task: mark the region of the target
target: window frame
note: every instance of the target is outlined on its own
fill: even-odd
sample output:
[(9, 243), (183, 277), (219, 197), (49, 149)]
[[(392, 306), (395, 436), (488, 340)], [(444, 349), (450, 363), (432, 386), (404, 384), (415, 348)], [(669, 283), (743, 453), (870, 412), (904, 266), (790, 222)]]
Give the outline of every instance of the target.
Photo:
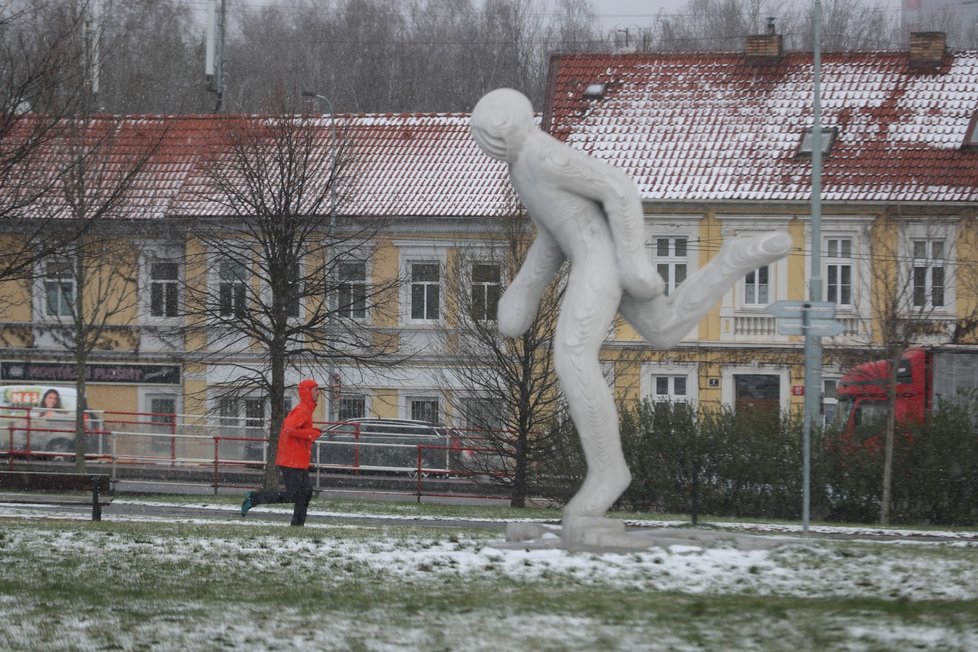
[(978, 149), (978, 109), (976, 109), (972, 115), (972, 116), (965, 134), (964, 140), (962, 144), (962, 149)]
[[(247, 314), (248, 306), (248, 289), (253, 277), (252, 271), (248, 265), (244, 264), (235, 257), (224, 255), (217, 253), (212, 267), (213, 281), (212, 287), (213, 291), (212, 298), (217, 316), (223, 319), (233, 319), (242, 317)], [(244, 272), (244, 278), (238, 279), (224, 279), (223, 274), (223, 267), (224, 263), (240, 265)], [(229, 285), (233, 291), (239, 284), (241, 288), (240, 300), (236, 302), (238, 292), (234, 292), (230, 297), (230, 303), (231, 309), (229, 313), (224, 312), (224, 285)]]
[[(140, 244), (139, 265), (140, 323), (150, 325), (173, 325), (181, 323), (183, 317), (182, 312), (186, 266), (181, 246), (174, 243), (148, 242)], [(153, 288), (160, 284), (168, 286), (171, 282), (175, 286), (175, 295), (176, 315), (153, 315)], [(171, 280), (155, 281), (152, 268), (157, 264), (176, 264), (176, 278)]]
[[(666, 294), (671, 294), (690, 275), (690, 238), (685, 234), (657, 234), (650, 238), (653, 255), (653, 263), (656, 270), (665, 282)], [(680, 255), (676, 244), (682, 240), (684, 253)], [(666, 245), (666, 253), (662, 255), (660, 246), (665, 241)], [(666, 275), (662, 274), (665, 267)], [(683, 270), (681, 275), (679, 269)]]
[[(667, 361), (662, 363), (654, 362), (644, 363), (641, 370), (640, 383), (640, 394), (643, 400), (648, 400), (654, 403), (662, 402), (679, 403), (690, 405), (695, 405), (699, 398), (699, 366), (695, 364), (675, 364)], [(673, 392), (675, 385), (675, 381), (678, 377), (684, 379), (686, 392), (681, 398)], [(661, 379), (667, 379), (670, 392), (666, 395), (656, 394), (657, 381)], [(667, 398), (658, 398), (661, 396), (667, 396)]]
[[(72, 309), (68, 307), (66, 312), (49, 313), (49, 284), (55, 283), (62, 287), (67, 284), (62, 280), (62, 276), (48, 277), (48, 267), (53, 264), (61, 264), (70, 270), (71, 298), (68, 302), (73, 302), (78, 290), (75, 272), (74, 261), (70, 255), (56, 253), (39, 260), (36, 264), (37, 273), (33, 301), (35, 312), (35, 320), (41, 323), (60, 323), (71, 319), (73, 315)], [(63, 301), (64, 293), (59, 291), (59, 306), (68, 306)]]
[[(763, 309), (772, 303), (771, 297), (772, 293), (772, 274), (771, 265), (769, 264), (757, 268), (749, 272), (739, 281), (739, 285), (742, 291), (741, 302), (741, 306), (748, 309)], [(761, 289), (764, 289), (764, 300), (760, 299)], [(752, 294), (757, 296), (752, 299), (747, 298)], [(764, 278), (762, 283), (761, 279), (762, 275)]]
[[(445, 275), (447, 268), (447, 253), (454, 244), (446, 241), (430, 241), (396, 240), (393, 244), (398, 247), (399, 271), (404, 282), (400, 284), (398, 312), (401, 327), (413, 328), (433, 328), (443, 325), (446, 318)], [(439, 314), (437, 319), (412, 319), (412, 300), (411, 265), (418, 263), (437, 263), (439, 267)]]
[[(838, 308), (845, 310), (852, 310), (855, 306), (857, 293), (856, 278), (857, 269), (855, 255), (857, 243), (854, 237), (841, 234), (823, 235), (823, 254), (821, 259), (823, 279), (823, 300), (835, 303)], [(841, 279), (842, 273), (847, 268), (849, 275), (848, 283), (849, 301), (842, 301), (842, 290), (846, 285)], [(838, 296), (834, 299), (830, 298), (833, 268), (837, 270)], [(838, 242), (839, 253), (833, 257), (830, 243)], [(841, 254), (843, 242), (848, 242), (849, 248), (848, 256)]]
[[(441, 397), (436, 393), (427, 393), (423, 391), (412, 391), (404, 396), (404, 418), (409, 420), (424, 421), (432, 423), (439, 424), (443, 422), (443, 414), (444, 406)], [(415, 409), (415, 402), (429, 402), (434, 403), (435, 407), (434, 419), (420, 418), (425, 415), (420, 415)]]
[[(796, 151), (796, 156), (806, 158), (811, 158), (813, 151), (812, 146), (812, 142), (814, 134), (814, 126), (809, 126), (803, 129)], [(823, 125), (821, 128), (822, 136), (821, 140), (823, 157), (830, 155), (839, 131), (837, 127), (827, 127)]]
[[(336, 420), (341, 421), (367, 419), (369, 413), (368, 408), (369, 408), (367, 395), (359, 392), (355, 393), (344, 393), (340, 394), (339, 398), (336, 402)], [(360, 406), (359, 414), (353, 415), (344, 412), (343, 406), (345, 401), (357, 401)]]
[[(488, 258), (469, 261), (466, 267), (467, 275), (466, 279), (469, 301), (469, 311), (468, 318), (481, 323), (493, 323), (498, 321), (498, 303), (504, 290), (503, 279), (503, 265), (499, 262)], [(495, 267), (496, 275), (495, 281), (476, 280), (475, 267)], [(480, 298), (482, 313), (481, 317), (474, 314), (477, 303), (475, 296), (477, 287), (482, 290)], [(490, 296), (495, 287), (495, 297)]]
[[(747, 316), (751, 317), (758, 316), (768, 317), (767, 306), (771, 303), (787, 299), (789, 280), (788, 255), (767, 265), (768, 271), (768, 303), (747, 303), (745, 294), (747, 275), (741, 278), (737, 282), (721, 299), (721, 321)], [(738, 215), (720, 214), (716, 216), (722, 226), (721, 231), (724, 241), (740, 236), (750, 236), (777, 231), (789, 233), (789, 223), (795, 217), (782, 214), (770, 215)], [(721, 322), (721, 339), (736, 340), (753, 336), (736, 334), (733, 328), (728, 328)], [(764, 335), (765, 340), (771, 336)]]
[[(371, 269), (368, 261), (357, 258), (345, 258), (338, 261), (336, 267), (337, 279), (334, 294), (335, 298), (334, 309), (338, 319), (362, 323), (368, 321), (370, 313), (367, 304), (370, 288)], [(362, 306), (359, 311), (363, 314), (349, 314), (356, 312), (356, 301), (354, 300), (345, 305), (341, 304), (341, 294), (345, 285), (352, 287), (362, 287)], [(355, 265), (362, 266), (363, 274), (362, 284), (358, 279), (342, 279), (342, 272), (343, 266)], [(349, 308), (347, 315), (343, 313), (345, 308)]]
[[(899, 252), (900, 267), (899, 274), (901, 286), (906, 289), (901, 308), (906, 315), (922, 314), (949, 317), (957, 314), (956, 298), (957, 290), (957, 245), (958, 227), (956, 218), (933, 218), (925, 220), (917, 219), (909, 221), (902, 225)], [(927, 261), (926, 270), (927, 286), (924, 305), (919, 305), (916, 301), (915, 276), (917, 267), (916, 260)], [(942, 271), (943, 305), (933, 305), (932, 286), (933, 270), (936, 266), (930, 263), (942, 262)], [(927, 242), (927, 257), (917, 259), (915, 242)], [(942, 258), (934, 258), (930, 245), (941, 240), (944, 249)]]

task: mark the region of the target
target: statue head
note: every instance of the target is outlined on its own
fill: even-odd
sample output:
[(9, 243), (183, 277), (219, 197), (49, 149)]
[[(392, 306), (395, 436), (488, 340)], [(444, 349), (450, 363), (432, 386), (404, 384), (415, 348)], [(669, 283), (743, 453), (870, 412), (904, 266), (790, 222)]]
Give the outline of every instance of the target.
[(485, 154), (496, 160), (506, 160), (517, 152), (531, 130), (535, 128), (532, 104), (527, 97), (518, 91), (508, 88), (500, 88), (492, 91), (483, 96), (476, 105), (471, 115), (470, 127), (473, 138)]

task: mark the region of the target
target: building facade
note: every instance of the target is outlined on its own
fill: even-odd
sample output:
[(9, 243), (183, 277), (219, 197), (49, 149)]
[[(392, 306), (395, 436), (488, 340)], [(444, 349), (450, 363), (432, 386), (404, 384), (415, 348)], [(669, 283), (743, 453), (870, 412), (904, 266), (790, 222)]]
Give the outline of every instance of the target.
[[(978, 286), (970, 278), (978, 263), (978, 51), (948, 51), (939, 34), (916, 36), (909, 52), (825, 54), (821, 69), (823, 156), (821, 240), (812, 243), (811, 180), (813, 65), (811, 53), (784, 53), (779, 35), (750, 36), (746, 52), (725, 54), (575, 54), (553, 58), (542, 129), (631, 175), (645, 204), (647, 251), (670, 289), (713, 257), (727, 237), (760, 231), (785, 230), (796, 244), (790, 257), (748, 274), (673, 351), (653, 351), (625, 325), (610, 333), (602, 356), (608, 378), (623, 402), (644, 398), (746, 409), (800, 410), (805, 392), (823, 391), (827, 417), (832, 415), (832, 387), (850, 352), (882, 344), (891, 317), (928, 323), (923, 339), (974, 342), (972, 320), (978, 313)], [(322, 246), (295, 254), (298, 284), (309, 269), (330, 270), (321, 298), (330, 317), (308, 343), (312, 350), (338, 340), (337, 326), (364, 335), (379, 348), (373, 364), (339, 355), (283, 370), (287, 386), (310, 374), (331, 387), (319, 418), (329, 420), (379, 416), (465, 424), (458, 397), (479, 404), (479, 391), (451, 373), (462, 318), (450, 295), (461, 291), (478, 321), (492, 321), (507, 269), (493, 254), (504, 224), (520, 213), (504, 167), (481, 154), (470, 137), (465, 113), (270, 117), (184, 116), (100, 118), (91, 121), (114, 136), (104, 156), (100, 196), (125, 183), (87, 236), (99, 244), (92, 273), (82, 273), (70, 251), (54, 252), (36, 265), (32, 279), (2, 281), (0, 384), (72, 383), (77, 363), (69, 343), (80, 337), (71, 308), (84, 296), (99, 327), (86, 358), (89, 406), (118, 412), (211, 415), (258, 429), (269, 413), (268, 396), (260, 384), (242, 389), (242, 379), (271, 374), (265, 349), (249, 336), (229, 345), (227, 329), (209, 328), (190, 300), (206, 296), (215, 325), (229, 324), (272, 293), (264, 275), (271, 255), (256, 251), (252, 261), (230, 255), (249, 212), (243, 188), (260, 195), (234, 158), (242, 143), (228, 136), (242, 125), (300, 123), (314, 174), (306, 182), (317, 202), (289, 213), (317, 220), (307, 239)], [(825, 301), (833, 302), (846, 332), (825, 342), (825, 388), (804, 387), (802, 337), (780, 334), (768, 306), (775, 301), (808, 299), (813, 245), (819, 248)], [(55, 200), (23, 210), (19, 222), (85, 219)], [(317, 314), (316, 297), (304, 294), (286, 309), (295, 321)], [(22, 234), (12, 220), (1, 237), (9, 244)], [(256, 176), (282, 185), (281, 173), (268, 168)], [(200, 224), (217, 224), (219, 237), (200, 236)], [(69, 147), (64, 139), (52, 142), (43, 158)]]

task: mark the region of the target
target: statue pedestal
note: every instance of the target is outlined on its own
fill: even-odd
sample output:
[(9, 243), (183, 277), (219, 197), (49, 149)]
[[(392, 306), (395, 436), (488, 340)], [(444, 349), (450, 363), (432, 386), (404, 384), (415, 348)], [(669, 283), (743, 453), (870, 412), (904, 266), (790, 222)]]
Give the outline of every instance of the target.
[(604, 553), (621, 553), (663, 550), (672, 554), (697, 554), (712, 548), (730, 548), (742, 551), (771, 549), (783, 545), (806, 541), (797, 537), (734, 533), (705, 528), (689, 527), (636, 528), (626, 529), (624, 521), (613, 519), (601, 519), (617, 523), (618, 527), (596, 527), (566, 531), (562, 526), (531, 523), (511, 523), (507, 525), (505, 542), (493, 543), (493, 547), (504, 549), (555, 549)]

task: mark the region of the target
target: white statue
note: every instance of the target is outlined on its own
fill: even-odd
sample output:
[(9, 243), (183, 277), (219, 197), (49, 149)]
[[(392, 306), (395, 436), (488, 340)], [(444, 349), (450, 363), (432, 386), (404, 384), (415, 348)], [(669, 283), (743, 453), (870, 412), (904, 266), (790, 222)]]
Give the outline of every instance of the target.
[(599, 351), (618, 312), (649, 342), (660, 349), (674, 347), (738, 279), (750, 271), (787, 255), (791, 238), (783, 231), (727, 241), (714, 259), (683, 282), (669, 297), (664, 294), (664, 283), (645, 252), (644, 218), (640, 199), (631, 178), (618, 169), (590, 157), (536, 128), (531, 102), (513, 89), (497, 89), (485, 95), (472, 111), (471, 124), (472, 137), (487, 155), (508, 164), (511, 181), (537, 230), (520, 271), (499, 302), (498, 323), (501, 333), (514, 338), (528, 330), (543, 294), (565, 259), (571, 262), (570, 273), (553, 343), (555, 368), (582, 443), (587, 465), (587, 478), (563, 511), (561, 539), (567, 545), (596, 544), (624, 533), (623, 521), (609, 519), (604, 515), (630, 483), (631, 476), (622, 451), (615, 402), (599, 365)]

